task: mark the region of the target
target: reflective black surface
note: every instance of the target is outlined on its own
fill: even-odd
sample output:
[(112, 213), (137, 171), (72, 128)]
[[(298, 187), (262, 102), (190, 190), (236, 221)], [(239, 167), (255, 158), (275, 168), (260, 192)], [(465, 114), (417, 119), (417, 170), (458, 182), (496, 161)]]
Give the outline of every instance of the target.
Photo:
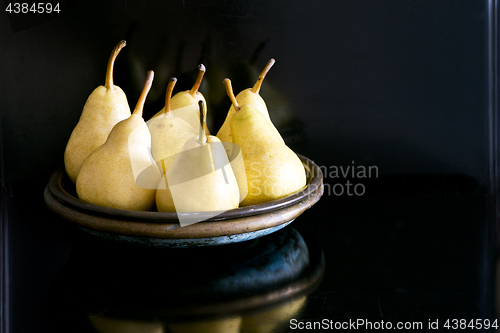
[[(484, 195), (474, 191), (465, 193), (447, 192), (440, 194), (419, 193), (398, 195), (384, 194), (359, 198), (332, 198), (329, 207), (332, 217), (328, 226), (322, 225), (329, 236), (321, 235), (321, 243), (326, 254), (326, 265), (325, 282), (317, 292), (309, 308), (308, 319), (317, 319), (331, 316), (338, 320), (349, 318), (363, 318), (396, 322), (403, 320), (426, 322), (430, 320), (440, 319), (442, 325), (445, 319), (458, 318), (470, 319), (495, 317), (495, 221), (490, 215), (490, 204)], [(303, 223), (302, 227), (313, 232), (315, 228), (310, 224)], [(304, 217), (315, 216), (313, 211)]]
[[(273, 326), (268, 332), (291, 332), (297, 323), (319, 322), (325, 319), (340, 323), (360, 319), (375, 322), (407, 322), (427, 324), (439, 320), (441, 331), (447, 319), (483, 319), (495, 317), (495, 226), (490, 216), (490, 203), (477, 187), (466, 191), (445, 190), (441, 193), (418, 191), (398, 195), (383, 193), (382, 189), (389, 183), (381, 180), (380, 187), (375, 183), (370, 184), (371, 194), (359, 197), (326, 195), (314, 208), (307, 211), (289, 228), (254, 241), (206, 249), (149, 251), (92, 242), (74, 243), (66, 261), (61, 254), (68, 253), (65, 243), (56, 240), (57, 233), (36, 242), (49, 256), (39, 253), (37, 276), (18, 276), (14, 284), (26, 286), (21, 290), (12, 290), (21, 299), (30, 299), (33, 307), (13, 314), (13, 324), (30, 328), (38, 332), (63, 332), (69, 329), (76, 332), (108, 332), (125, 327), (133, 332), (149, 329), (153, 332), (188, 331), (203, 332), (211, 329), (230, 332), (255, 318), (275, 318), (261, 327), (254, 323), (252, 333)], [(470, 188), (466, 178), (455, 182), (458, 187)], [(33, 316), (28, 325), (22, 321), (27, 315)], [(35, 271), (33, 257), (28, 271)], [(282, 309), (287, 315), (273, 312), (277, 308)], [(427, 184), (419, 180), (420, 189)]]
[[(52, 172), (62, 164), (64, 148), (89, 93), (104, 81), (104, 71), (110, 50), (121, 39), (128, 40), (115, 65), (115, 82), (125, 90), (132, 106), (137, 100), (147, 69), (155, 69), (155, 82), (145, 107), (146, 118), (161, 110), (167, 78), (177, 76), (179, 90), (189, 88), (201, 60), (208, 69), (201, 90), (209, 97), (210, 123), (215, 132), (230, 105), (220, 81), (230, 76), (237, 91), (249, 87), (257, 71), (272, 57), (277, 60), (262, 89), (272, 117), (290, 147), (325, 169), (325, 196), (292, 224), (308, 244), (317, 244), (324, 254), (324, 276), (319, 286), (308, 294), (295, 315), (302, 322), (326, 319), (341, 321), (360, 319), (427, 322), (436, 320), (489, 318), (495, 315), (497, 223), (495, 199), (489, 196), (496, 155), (495, 110), (490, 98), (497, 92), (490, 79), (496, 45), (489, 26), (497, 33), (495, 1), (416, 0), (338, 1), (301, 2), (295, 1), (118, 1), (62, 1), (60, 15), (36, 16), (0, 12), (0, 140), (2, 287), (2, 328), (9, 333), (58, 331), (58, 319), (65, 313), (81, 313), (82, 297), (73, 303), (54, 304), (61, 280), (72, 281), (71, 273), (83, 268), (70, 266), (81, 261), (91, 282), (104, 278), (108, 288), (85, 282), (67, 287), (92, 301), (111, 300), (112, 288), (127, 280), (110, 281), (114, 274), (95, 252), (87, 254), (67, 242), (64, 234), (47, 221), (54, 217), (43, 204), (43, 191)], [(354, 166), (377, 167), (376, 176), (362, 178), (339, 170)], [(95, 327), (89, 317), (64, 317), (68, 325), (84, 320), (87, 328)], [(117, 324), (113, 319), (128, 321), (126, 316), (113, 314), (112, 319), (101, 315), (101, 324)], [(160, 276), (169, 274), (169, 266), (155, 266)], [(358, 183), (363, 195), (350, 194)], [(165, 327), (165, 318), (160, 315), (160, 327)], [(238, 258), (230, 261), (235, 272)], [(283, 322), (279, 329), (290, 330)], [(236, 325), (229, 317), (228, 327)], [(142, 284), (149, 290), (155, 285)]]
[[(293, 228), (287, 228), (272, 235), (242, 243), (196, 249), (140, 249), (136, 247), (110, 246), (106, 243), (89, 245), (78, 244), (69, 259), (51, 285), (42, 305), (42, 318), (50, 332), (66, 332), (70, 329), (79, 332), (114, 332), (113, 326), (137, 324), (137, 329), (128, 328), (132, 332), (144, 332), (144, 325), (158, 327), (159, 332), (167, 331), (170, 326), (187, 326), (178, 331), (189, 331), (191, 325), (198, 325), (197, 332), (205, 326), (231, 325), (232, 329), (227, 332), (251, 331), (262, 325), (255, 321), (256, 317), (276, 316), (274, 326), (282, 326), (304, 305), (306, 296), (318, 286), (322, 276), (324, 267), (323, 253), (317, 244), (309, 243)], [(294, 313), (286, 313), (294, 308)], [(102, 324), (110, 328), (100, 328)]]

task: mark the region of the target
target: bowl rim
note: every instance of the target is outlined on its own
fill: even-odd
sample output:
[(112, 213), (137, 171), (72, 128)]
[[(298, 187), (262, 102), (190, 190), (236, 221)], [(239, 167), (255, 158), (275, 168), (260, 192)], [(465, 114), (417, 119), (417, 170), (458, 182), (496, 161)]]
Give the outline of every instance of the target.
[[(85, 212), (98, 216), (118, 218), (124, 220), (130, 220), (140, 222), (155, 223), (178, 222), (177, 213), (171, 212), (145, 211), (133, 211), (116, 208), (101, 206), (83, 201), (71, 194), (66, 189), (64, 184), (71, 183), (65, 171), (64, 166), (60, 166), (50, 177), (47, 188), (61, 204), (68, 206), (76, 210)], [(303, 165), (306, 173), (306, 185), (300, 190), (280, 199), (261, 204), (242, 207), (237, 208), (226, 211), (220, 214), (203, 220), (203, 222), (212, 222), (264, 214), (273, 212), (296, 204), (314, 195), (323, 184), (323, 175), (321, 169), (311, 160), (299, 154), (297, 154)], [(188, 214), (193, 217), (199, 216), (202, 219), (204, 212), (194, 212)]]

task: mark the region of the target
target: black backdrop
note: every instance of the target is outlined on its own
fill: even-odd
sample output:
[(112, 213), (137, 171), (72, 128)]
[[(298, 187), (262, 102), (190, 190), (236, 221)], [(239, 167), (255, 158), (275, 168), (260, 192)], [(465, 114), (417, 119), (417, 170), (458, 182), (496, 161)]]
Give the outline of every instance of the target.
[[(10, 282), (9, 292), (13, 327), (30, 326), (20, 313), (34, 313), (45, 289), (67, 256), (68, 248), (55, 231), (46, 229), (41, 222), (51, 216), (43, 202), (43, 190), (50, 174), (61, 165), (65, 145), (89, 94), (104, 81), (105, 67), (111, 50), (122, 38), (128, 42), (115, 64), (115, 83), (124, 89), (132, 107), (139, 96), (147, 70), (152, 69), (157, 74), (145, 107), (145, 117), (149, 117), (162, 107), (166, 82), (171, 75), (179, 78), (176, 90), (186, 89), (191, 85), (198, 63), (203, 62), (208, 69), (201, 90), (208, 99), (211, 131), (216, 133), (230, 104), (223, 90), (222, 78), (231, 77), (236, 91), (252, 86), (257, 73), (271, 57), (277, 61), (266, 78), (261, 93), (266, 100), (273, 120), (291, 148), (315, 161), (327, 170), (348, 165), (377, 166), (379, 178), (366, 180), (366, 195), (391, 192), (420, 193), (476, 191), (481, 196), (489, 186), (492, 136), (489, 119), (489, 22), (488, 1), (423, 0), (331, 1), (274, 1), (254, 0), (132, 1), (61, 1), (59, 14), (0, 14), (0, 102), (2, 175), (4, 187), (4, 239)], [(336, 196), (329, 193), (307, 215), (310, 221), (329, 221), (335, 218), (329, 206), (342, 209)], [(336, 230), (332, 223), (322, 223), (321, 231)], [(326, 184), (339, 181), (327, 175)], [(398, 203), (388, 201), (388, 210)]]
[[(117, 59), (115, 83), (124, 89), (132, 106), (136, 103), (147, 69), (156, 70), (155, 84), (146, 104), (146, 117), (155, 113), (162, 107), (166, 82), (171, 75), (179, 78), (177, 89), (189, 88), (199, 62), (205, 63), (207, 71), (203, 88), (216, 121), (211, 130), (216, 131), (229, 105), (221, 82), (224, 77), (232, 78), (236, 92), (249, 87), (255, 78), (249, 74), (259, 71), (271, 57), (277, 59), (261, 90), (280, 128), (296, 140), (287, 141), (303, 154), (326, 166), (350, 163), (377, 165), (382, 174), (464, 174), (484, 183), (488, 167), (488, 62), (487, 5), (485, 1), (324, 1), (309, 5), (286, 1), (230, 1), (150, 1), (72, 2), (61, 6), (61, 13), (36, 20), (38, 14), (2, 14), (2, 117), (7, 177), (13, 181), (23, 181), (48, 174), (60, 163), (65, 144), (88, 96), (94, 88), (103, 83), (106, 64), (111, 49), (123, 38), (129, 42)], [(37, 177), (32, 176), (36, 164)]]

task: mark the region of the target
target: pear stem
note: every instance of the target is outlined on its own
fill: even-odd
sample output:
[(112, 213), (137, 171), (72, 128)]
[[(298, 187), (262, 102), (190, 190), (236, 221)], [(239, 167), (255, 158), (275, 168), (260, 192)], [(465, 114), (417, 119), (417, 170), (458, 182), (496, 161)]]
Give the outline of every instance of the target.
[(205, 66), (202, 64), (201, 63), (198, 67), (198, 71), (199, 70), (197, 78), (191, 90), (190, 91), (190, 95), (195, 98), (200, 86), (204, 75), (206, 70)]
[(199, 141), (197, 141), (201, 144), (205, 144), (207, 140), (206, 135), (204, 131), (204, 129), (206, 125), (206, 117), (204, 111), (204, 102), (201, 100), (199, 100), (198, 104), (199, 106), (200, 122), (199, 137)]
[(237, 101), (233, 91), (231, 82), (229, 78), (225, 78), (223, 81), (224, 85), (226, 89), (227, 94), (229, 97), (236, 111), (239, 111), (240, 107)]
[(171, 100), (174, 87), (177, 81), (178, 80), (174, 77), (172, 77), (169, 81), (166, 92), (165, 109), (165, 114), (170, 113), (171, 113)]
[(259, 75), (259, 76), (255, 84), (252, 89), (252, 93), (253, 92), (257, 94), (259, 93), (261, 86), (266, 75), (274, 64), (275, 63), (275, 59), (271, 58)]
[(154, 76), (154, 73), (152, 70), (148, 71), (146, 81), (133, 113), (133, 114), (138, 115), (142, 117), (143, 115), (143, 109), (146, 98), (152, 85), (153, 80)]
[(123, 40), (118, 44), (116, 45), (112, 52), (108, 61), (107, 71), (106, 72), (105, 87), (107, 90), (114, 89), (113, 76), (113, 72), (115, 60), (118, 54), (122, 48), (126, 46), (126, 42), (127, 41)]

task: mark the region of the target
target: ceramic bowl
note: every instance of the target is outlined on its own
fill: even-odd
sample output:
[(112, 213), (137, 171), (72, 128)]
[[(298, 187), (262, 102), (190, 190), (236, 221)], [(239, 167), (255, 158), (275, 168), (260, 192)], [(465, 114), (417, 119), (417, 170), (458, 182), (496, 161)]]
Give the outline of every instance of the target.
[[(44, 197), (46, 205), (67, 224), (72, 226), (92, 237), (140, 246), (175, 248), (219, 245), (257, 238), (276, 231), (288, 225), (319, 200), (323, 193), (323, 175), (320, 168), (311, 160), (299, 155), (305, 169), (307, 182), (303, 189), (284, 198), (263, 204), (255, 205), (229, 210), (218, 215), (197, 223), (181, 227), (176, 213), (148, 211), (131, 211), (94, 205), (78, 199), (76, 194), (75, 185), (70, 181), (63, 168), (56, 170), (51, 176), (48, 184), (45, 189)], [(203, 219), (203, 213), (191, 213), (192, 217)]]

